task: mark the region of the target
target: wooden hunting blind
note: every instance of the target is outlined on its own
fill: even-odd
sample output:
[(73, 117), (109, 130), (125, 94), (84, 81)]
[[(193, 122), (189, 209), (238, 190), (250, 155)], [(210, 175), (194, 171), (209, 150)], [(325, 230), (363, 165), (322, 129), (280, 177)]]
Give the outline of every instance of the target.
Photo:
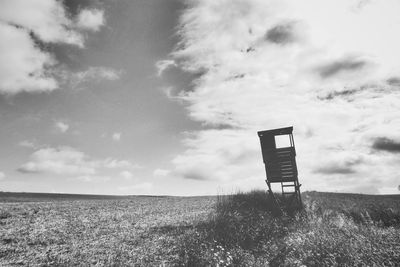
[[(271, 184), (276, 183), (281, 184), (282, 198), (285, 206), (292, 208), (301, 207), (302, 205), (300, 190), (300, 186), (298, 179), (298, 172), (296, 162), (296, 153), (293, 136), (293, 127), (285, 127), (287, 128), (282, 128), (263, 131), (259, 131), (258, 135), (260, 139), (263, 161), (265, 165), (266, 175), (267, 179), (265, 180), (268, 186), (268, 191), (271, 198), (280, 206), (271, 188)], [(285, 137), (286, 135), (288, 139), (287, 145), (281, 147), (277, 147), (277, 138)]]

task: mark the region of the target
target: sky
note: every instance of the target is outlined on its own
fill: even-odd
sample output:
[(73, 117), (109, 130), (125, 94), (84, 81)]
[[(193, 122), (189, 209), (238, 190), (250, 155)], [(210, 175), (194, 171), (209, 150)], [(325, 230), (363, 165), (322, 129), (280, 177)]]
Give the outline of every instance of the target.
[(229, 193), (254, 189), (265, 189), (265, 174), (257, 131), (293, 125), (301, 190), (382, 194), (398, 193), (400, 157), (400, 24), (400, 2), (396, 0), (197, 0), (64, 0), (2, 0), (0, 7), (0, 191), (104, 194), (203, 195)]

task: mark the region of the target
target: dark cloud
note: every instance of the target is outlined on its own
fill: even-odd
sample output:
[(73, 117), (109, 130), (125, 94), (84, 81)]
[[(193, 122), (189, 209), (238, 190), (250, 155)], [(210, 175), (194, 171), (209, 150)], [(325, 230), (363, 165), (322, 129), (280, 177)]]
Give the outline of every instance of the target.
[(362, 90), (361, 88), (357, 89), (349, 89), (342, 91), (334, 91), (329, 93), (325, 96), (318, 96), (318, 99), (323, 100), (331, 100), (338, 97), (346, 97), (351, 96)]
[(387, 84), (394, 86), (400, 86), (400, 77), (392, 77), (387, 80)]
[(202, 129), (207, 130), (237, 130), (242, 128), (229, 124), (225, 124), (219, 123), (221, 124), (202, 124)]
[(16, 170), (21, 173), (40, 173), (40, 171), (39, 170), (27, 168), (26, 166), (22, 166), (16, 169)]
[(293, 22), (285, 22), (287, 23), (282, 23), (275, 26), (268, 30), (265, 36), (265, 39), (270, 42), (283, 45), (295, 42), (297, 38), (296, 39), (295, 28), (295, 23)]
[(352, 166), (343, 166), (333, 165), (329, 165), (327, 166), (323, 166), (318, 168), (314, 170), (315, 173), (328, 174), (351, 174), (356, 172), (353, 168)]
[(204, 172), (191, 169), (192, 170), (187, 170), (181, 173), (181, 174), (185, 179), (198, 180), (209, 180), (210, 178)]
[(363, 162), (363, 158), (357, 158), (355, 159), (350, 159), (346, 160), (342, 163), (334, 162), (329, 163), (324, 166), (319, 167), (314, 170), (314, 173), (329, 174), (327, 175), (336, 174), (352, 174), (357, 172), (354, 167), (359, 164)]
[(395, 141), (391, 139), (384, 137), (378, 137), (373, 141), (372, 148), (375, 150), (384, 151), (394, 153), (400, 153), (400, 142)]
[(255, 50), (256, 49), (252, 47), (248, 47), (245, 51), (246, 51), (246, 53), (254, 52)]
[(247, 75), (242, 73), (241, 74), (237, 74), (232, 76), (230, 79), (240, 79), (245, 77)]
[(366, 61), (361, 59), (349, 58), (346, 58), (326, 64), (319, 67), (317, 69), (318, 74), (323, 78), (329, 78), (343, 72), (352, 72), (360, 70), (365, 67), (369, 63)]

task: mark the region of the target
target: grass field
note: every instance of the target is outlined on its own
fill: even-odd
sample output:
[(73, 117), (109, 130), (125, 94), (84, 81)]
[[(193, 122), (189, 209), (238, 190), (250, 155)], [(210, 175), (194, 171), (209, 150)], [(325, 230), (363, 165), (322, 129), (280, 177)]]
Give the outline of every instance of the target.
[(292, 216), (286, 215), (277, 218), (270, 213), (271, 205), (263, 192), (257, 191), (217, 197), (150, 197), (140, 196), (112, 197), (72, 195), (0, 194), (0, 266), (45, 266), (49, 265), (68, 266), (239, 266), (353, 266), (359, 265), (398, 266), (400, 262), (400, 195), (378, 196), (308, 192), (303, 194), (306, 209)]

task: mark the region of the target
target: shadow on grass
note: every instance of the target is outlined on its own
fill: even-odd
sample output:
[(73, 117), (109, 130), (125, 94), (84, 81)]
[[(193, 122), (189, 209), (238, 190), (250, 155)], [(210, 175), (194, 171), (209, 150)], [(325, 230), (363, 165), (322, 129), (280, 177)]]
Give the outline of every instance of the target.
[[(250, 266), (281, 265), (284, 258), (285, 245), (283, 240), (291, 228), (291, 223), (295, 216), (293, 210), (290, 215), (286, 214), (279, 216), (275, 206), (264, 191), (253, 191), (249, 193), (241, 193), (225, 196), (218, 196), (215, 212), (209, 215), (208, 219), (195, 225), (185, 226), (165, 226), (152, 230), (177, 237), (179, 259), (173, 264), (179, 266), (244, 266)], [(302, 216), (300, 212), (297, 216)]]

